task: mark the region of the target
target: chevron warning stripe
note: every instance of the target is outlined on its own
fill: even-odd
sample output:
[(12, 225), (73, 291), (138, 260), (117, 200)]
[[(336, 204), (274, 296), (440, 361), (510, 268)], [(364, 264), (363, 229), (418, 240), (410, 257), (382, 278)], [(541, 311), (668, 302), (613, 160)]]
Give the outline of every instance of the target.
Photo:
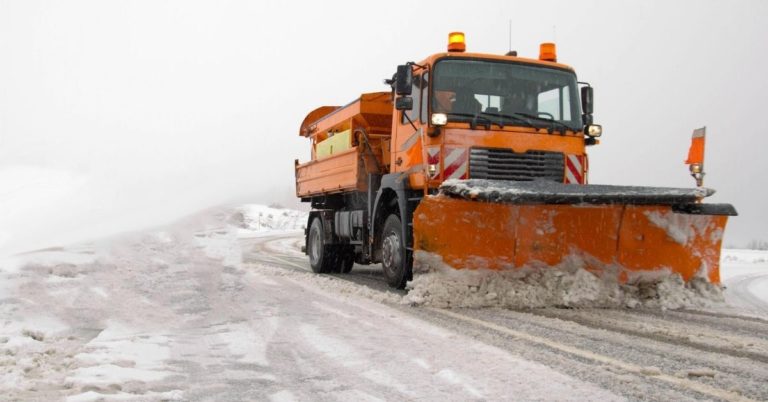
[(446, 148), (444, 163), (444, 179), (466, 179), (468, 174), (468, 150), (465, 148)]
[(566, 154), (565, 162), (566, 166), (565, 173), (565, 184), (584, 184), (584, 156), (570, 154)]

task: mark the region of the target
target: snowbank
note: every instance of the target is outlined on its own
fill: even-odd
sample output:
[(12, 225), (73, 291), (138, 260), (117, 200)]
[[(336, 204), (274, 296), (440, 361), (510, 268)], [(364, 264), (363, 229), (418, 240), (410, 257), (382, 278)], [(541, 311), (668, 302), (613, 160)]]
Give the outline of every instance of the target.
[(75, 231), (79, 229), (64, 212), (92, 204), (92, 196), (88, 188), (89, 178), (67, 171), (28, 166), (8, 166), (0, 168), (0, 254), (11, 254), (27, 248), (40, 247), (49, 242), (56, 242), (59, 238), (52, 233), (51, 228), (62, 228), (66, 231)]
[(761, 267), (764, 269), (768, 269), (768, 250), (733, 249), (723, 249), (721, 255), (722, 262), (726, 265), (753, 265)]
[(298, 230), (303, 229), (307, 222), (308, 217), (308, 213), (300, 211), (275, 207), (253, 204), (249, 204), (238, 207), (230, 219), (229, 223), (239, 228), (257, 232), (279, 231)]
[[(686, 284), (678, 275), (667, 272), (657, 272), (653, 275), (634, 278), (627, 284), (621, 284), (609, 275), (600, 278), (585, 269), (584, 261), (572, 256), (557, 266), (551, 267), (531, 266), (512, 271), (473, 270), (466, 269), (457, 270), (444, 263), (439, 255), (419, 251), (415, 255), (414, 280), (408, 283), (409, 294), (403, 299), (411, 304), (439, 307), (483, 307), (536, 308), (553, 306), (574, 307), (645, 307), (667, 309), (674, 309), (711, 306), (723, 302), (722, 289), (702, 279), (695, 279)], [(610, 272), (611, 266), (605, 269)]]
[(768, 314), (768, 250), (728, 249), (723, 249), (721, 257), (721, 280), (727, 288), (726, 295), (727, 301), (731, 304), (753, 313)]
[[(768, 276), (768, 250), (730, 249), (723, 249), (721, 255), (721, 280), (724, 282), (736, 277), (748, 275), (764, 275)], [(768, 292), (761, 294), (768, 299)]]

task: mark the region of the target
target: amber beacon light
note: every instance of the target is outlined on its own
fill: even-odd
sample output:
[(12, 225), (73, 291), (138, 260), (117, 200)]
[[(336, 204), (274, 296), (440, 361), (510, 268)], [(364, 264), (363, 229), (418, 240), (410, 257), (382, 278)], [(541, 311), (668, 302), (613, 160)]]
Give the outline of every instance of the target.
[(448, 52), (464, 52), (466, 48), (465, 41), (465, 36), (463, 32), (451, 32), (449, 35)]
[(545, 61), (557, 62), (556, 49), (556, 45), (553, 43), (541, 43), (540, 48), (540, 52), (539, 59)]

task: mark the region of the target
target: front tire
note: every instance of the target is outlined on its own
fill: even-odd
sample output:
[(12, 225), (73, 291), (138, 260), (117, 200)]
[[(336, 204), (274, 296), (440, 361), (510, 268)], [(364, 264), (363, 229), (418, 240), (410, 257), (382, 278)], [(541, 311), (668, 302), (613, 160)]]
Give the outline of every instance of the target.
[(336, 257), (332, 246), (325, 245), (325, 234), (321, 218), (317, 217), (312, 221), (307, 239), (307, 254), (308, 254), (312, 271), (316, 273), (328, 273), (332, 272), (336, 264)]
[(381, 239), (381, 243), (382, 265), (385, 277), (389, 286), (400, 289), (404, 288), (407, 281), (412, 280), (412, 253), (406, 249), (401, 220), (397, 215), (393, 214), (386, 219), (383, 229)]

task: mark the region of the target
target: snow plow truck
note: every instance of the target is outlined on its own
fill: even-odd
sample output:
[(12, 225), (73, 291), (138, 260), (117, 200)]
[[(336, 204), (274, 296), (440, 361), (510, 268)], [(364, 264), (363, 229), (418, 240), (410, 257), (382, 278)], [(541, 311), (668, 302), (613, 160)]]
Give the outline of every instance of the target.
[(599, 144), (602, 127), (593, 123), (593, 87), (578, 81), (573, 68), (557, 62), (555, 44), (543, 43), (538, 59), (518, 57), (516, 51), (501, 55), (467, 52), (463, 33), (450, 33), (447, 51), (398, 66), (392, 78), (384, 81), (392, 88), (387, 92), (365, 93), (345, 106), (321, 106), (308, 114), (301, 125), (299, 134), (311, 141), (311, 161), (295, 164), (296, 195), (311, 205), (304, 246), (314, 273), (349, 272), (355, 264), (381, 263), (387, 283), (400, 289), (413, 277), (414, 255), (437, 256), (454, 269), (514, 270), (532, 266), (552, 267), (575, 255), (597, 276), (612, 275), (622, 284), (661, 272), (678, 274), (687, 282), (697, 277), (718, 284), (721, 240), (728, 216), (737, 214), (731, 204), (708, 204), (701, 201), (715, 191), (704, 188), (660, 188), (588, 184), (588, 147)]

